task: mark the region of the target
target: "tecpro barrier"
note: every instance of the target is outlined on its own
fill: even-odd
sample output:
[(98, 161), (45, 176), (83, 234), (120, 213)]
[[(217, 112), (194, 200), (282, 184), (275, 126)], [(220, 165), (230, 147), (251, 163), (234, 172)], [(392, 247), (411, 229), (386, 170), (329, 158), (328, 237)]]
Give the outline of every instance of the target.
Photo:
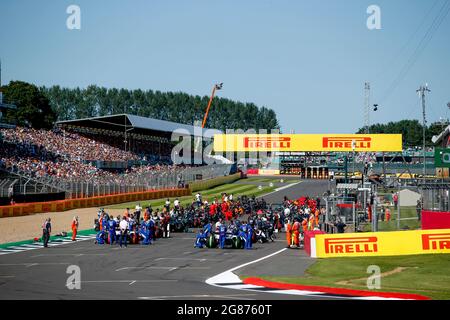
[(280, 175), (280, 170), (272, 169), (259, 169), (259, 170), (258, 174), (261, 175)]
[(422, 217), (422, 230), (439, 229), (450, 229), (450, 212), (439, 212), (429, 211), (423, 210), (421, 215)]
[(324, 234), (324, 232), (322, 231), (306, 231), (304, 234), (304, 248), (306, 253), (310, 256), (314, 258), (316, 258), (316, 252), (317, 254), (315, 236), (319, 234)]
[(336, 234), (319, 234), (315, 236), (316, 248), (316, 257), (321, 258), (352, 257), (388, 256), (427, 254), (450, 253), (450, 229), (442, 229), (438, 230), (424, 230), (408, 231), (388, 232), (366, 233)]
[(45, 202), (20, 204), (5, 206), (0, 206), (0, 218), (21, 216), (47, 212), (59, 212), (78, 208), (97, 207), (105, 205), (109, 205), (131, 201), (137, 201), (155, 199), (170, 197), (179, 197), (186, 196), (191, 194), (191, 190), (186, 188), (180, 188), (176, 189), (157, 190), (124, 194), (120, 194), (97, 197), (75, 199), (71, 199)]

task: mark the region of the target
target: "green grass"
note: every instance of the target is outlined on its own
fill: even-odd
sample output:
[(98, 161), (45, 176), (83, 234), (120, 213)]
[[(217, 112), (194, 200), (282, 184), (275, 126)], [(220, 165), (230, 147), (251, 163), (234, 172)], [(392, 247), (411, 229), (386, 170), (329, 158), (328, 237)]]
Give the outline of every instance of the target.
[[(400, 207), (400, 229), (397, 228), (397, 210), (393, 207), (389, 207), (391, 214), (391, 221), (387, 222), (388, 221), (378, 221), (378, 231), (393, 231), (409, 229), (410, 230), (421, 229), (421, 222), (417, 220), (417, 215), (415, 207)], [(364, 227), (363, 231), (371, 231), (371, 225), (369, 224)], [(401, 220), (405, 218), (409, 220)], [(379, 215), (382, 212), (378, 212)]]
[[(422, 255), (389, 257), (347, 258), (320, 259), (306, 271), (306, 277), (259, 276), (267, 280), (295, 284), (324, 286), (362, 290), (367, 290), (367, 277), (371, 276), (366, 272), (369, 265), (376, 265), (380, 267), (381, 273), (389, 272), (399, 267), (406, 267), (404, 271), (386, 276), (381, 278), (381, 289), (376, 291), (420, 294), (434, 299), (445, 300), (450, 300), (450, 274), (448, 271), (450, 264), (450, 254), (438, 254), (434, 255)], [(348, 284), (336, 284), (341, 281), (348, 281)]]
[[(263, 186), (261, 190), (258, 189), (258, 185), (251, 185), (235, 183), (232, 183), (219, 186), (211, 189), (200, 191), (202, 195), (203, 200), (206, 200), (210, 203), (216, 198), (220, 199), (222, 193), (233, 194), (234, 197), (246, 195), (251, 197), (252, 195), (259, 196), (274, 191), (275, 187)], [(136, 201), (114, 205), (105, 207), (111, 209), (124, 209), (129, 208), (131, 209), (135, 207), (138, 202), (144, 208), (151, 205), (153, 209), (157, 208), (162, 209), (165, 203), (166, 199), (155, 199), (157, 200), (140, 201)], [(190, 196), (179, 197), (180, 202), (182, 206), (189, 205), (194, 199), (196, 192), (195, 192)], [(175, 198), (170, 198), (172, 204)]]
[(290, 183), (295, 179), (279, 178), (265, 178), (255, 177), (252, 177), (241, 180), (243, 182), (261, 183), (259, 182), (267, 183), (271, 183), (269, 182), (276, 183), (281, 183), (281, 180), (283, 180), (283, 183)]

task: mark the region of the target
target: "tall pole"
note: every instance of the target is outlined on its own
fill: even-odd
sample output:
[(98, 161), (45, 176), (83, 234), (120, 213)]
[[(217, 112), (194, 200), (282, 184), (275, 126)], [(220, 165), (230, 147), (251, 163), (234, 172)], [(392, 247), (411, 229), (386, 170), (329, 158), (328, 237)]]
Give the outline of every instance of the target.
[(428, 88), (427, 84), (424, 86), (420, 86), (420, 88), (415, 92), (418, 92), (422, 100), (423, 118), (423, 174), (424, 178), (426, 174), (426, 149), (425, 151), (426, 144), (426, 117), (425, 100), (425, 96), (426, 92), (431, 92)]
[(367, 134), (371, 133), (369, 132), (370, 130), (370, 84), (371, 83), (367, 82), (365, 84), (365, 96), (364, 115), (364, 121), (365, 133)]

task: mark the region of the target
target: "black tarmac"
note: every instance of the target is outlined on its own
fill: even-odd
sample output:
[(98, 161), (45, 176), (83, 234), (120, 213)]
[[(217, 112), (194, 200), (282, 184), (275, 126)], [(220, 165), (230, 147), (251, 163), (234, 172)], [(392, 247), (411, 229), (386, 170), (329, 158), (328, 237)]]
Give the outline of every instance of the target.
[[(296, 299), (317, 299), (319, 298), (229, 289), (207, 285), (205, 280), (220, 273), (240, 265), (268, 255), (286, 247), (284, 232), (275, 243), (255, 244), (253, 250), (213, 249), (194, 249), (195, 233), (172, 234), (170, 239), (159, 239), (149, 246), (137, 245), (130, 245), (126, 248), (106, 245), (101, 246), (94, 244), (93, 240), (81, 241), (76, 243), (4, 255), (0, 256), (0, 299), (171, 299), (181, 300), (202, 299), (224, 300), (229, 299), (249, 300)], [(277, 255), (235, 271), (239, 275), (255, 276), (262, 275), (302, 275), (305, 269), (315, 261), (300, 250), (286, 250)], [(280, 203), (284, 195), (293, 198), (303, 195), (317, 196), (326, 192), (328, 181), (303, 181), (293, 186), (263, 197), (269, 202)], [(69, 289), (65, 284), (72, 283), (73, 271), (69, 272), (74, 267), (80, 270), (80, 289)]]

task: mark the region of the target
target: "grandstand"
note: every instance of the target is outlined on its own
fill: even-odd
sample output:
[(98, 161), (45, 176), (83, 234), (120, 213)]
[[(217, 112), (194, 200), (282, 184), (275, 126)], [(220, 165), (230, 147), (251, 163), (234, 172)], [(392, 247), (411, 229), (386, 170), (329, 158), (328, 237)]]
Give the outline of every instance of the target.
[[(179, 187), (197, 179), (206, 179), (229, 174), (234, 168), (233, 163), (222, 164), (219, 159), (215, 159), (217, 164), (206, 166), (174, 165), (171, 160), (171, 152), (175, 144), (171, 139), (172, 132), (178, 129), (182, 130), (180, 135), (202, 135), (202, 129), (166, 121), (122, 114), (110, 116), (58, 122), (54, 130), (38, 130), (22, 127), (1, 129), (0, 169), (2, 173), (0, 188), (0, 198), (4, 204), (13, 193), (15, 199), (27, 199), (26, 195), (34, 201), (39, 201), (43, 195), (58, 194), (60, 198), (74, 198), (142, 191), (154, 189)], [(204, 130), (205, 136), (211, 138), (212, 134)]]

